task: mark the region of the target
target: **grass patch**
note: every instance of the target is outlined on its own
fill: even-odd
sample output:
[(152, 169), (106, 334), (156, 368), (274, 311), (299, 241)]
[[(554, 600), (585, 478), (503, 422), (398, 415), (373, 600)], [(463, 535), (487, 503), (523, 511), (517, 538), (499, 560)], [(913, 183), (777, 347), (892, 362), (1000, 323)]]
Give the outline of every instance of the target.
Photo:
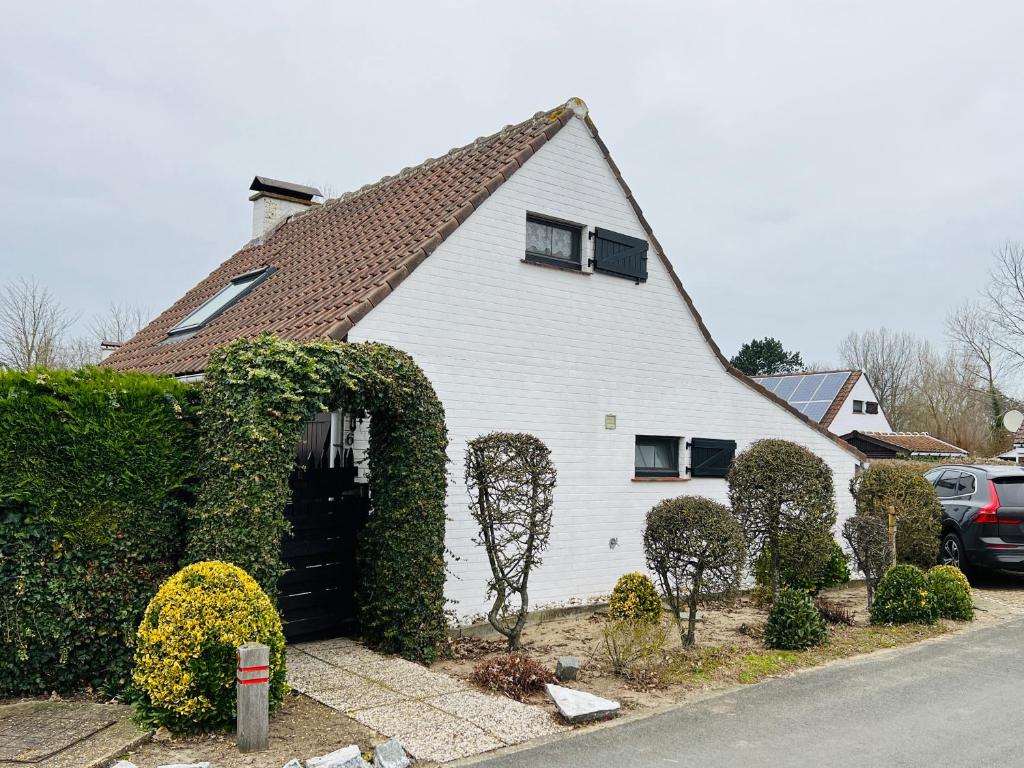
[(736, 679), (740, 684), (751, 684), (786, 670), (798, 664), (800, 659), (800, 654), (796, 652), (784, 651), (774, 651), (764, 653), (743, 655)]

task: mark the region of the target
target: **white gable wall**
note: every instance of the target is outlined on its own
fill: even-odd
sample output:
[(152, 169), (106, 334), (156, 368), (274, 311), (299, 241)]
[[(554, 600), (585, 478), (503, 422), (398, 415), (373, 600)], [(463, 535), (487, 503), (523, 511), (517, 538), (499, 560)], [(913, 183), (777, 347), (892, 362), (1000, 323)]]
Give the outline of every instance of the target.
[(892, 428), (880, 406), (877, 414), (862, 413), (858, 414), (853, 412), (853, 400), (878, 402), (878, 399), (866, 377), (862, 375), (855, 384), (829, 428), (835, 434), (841, 436), (855, 430), (866, 431), (891, 432)]
[[(644, 568), (641, 534), (645, 513), (659, 500), (681, 494), (701, 494), (726, 501), (726, 481), (710, 478), (679, 482), (633, 482), (634, 438), (637, 434), (735, 439), (741, 450), (758, 438), (775, 437), (798, 441), (823, 457), (834, 470), (841, 520), (854, 512), (847, 487), (857, 462), (855, 457), (722, 369), (653, 248), (648, 259), (649, 280), (642, 284), (602, 274), (580, 274), (523, 263), (526, 213), (531, 212), (646, 239), (646, 235), (583, 122), (574, 118), (349, 334), (350, 341), (382, 341), (409, 352), (429, 377), (445, 407), (450, 441), (447, 544), (460, 560), (451, 563), (447, 591), (462, 619), (479, 614), (488, 606), (485, 586), (489, 571), (484, 551), (471, 542), (476, 534), (462, 478), (466, 441), (494, 430), (533, 432), (549, 445), (558, 474), (551, 543), (530, 583), (532, 607), (592, 600), (608, 593), (621, 573)], [(616, 430), (605, 430), (605, 414), (617, 416)], [(584, 263), (590, 242), (584, 237)]]

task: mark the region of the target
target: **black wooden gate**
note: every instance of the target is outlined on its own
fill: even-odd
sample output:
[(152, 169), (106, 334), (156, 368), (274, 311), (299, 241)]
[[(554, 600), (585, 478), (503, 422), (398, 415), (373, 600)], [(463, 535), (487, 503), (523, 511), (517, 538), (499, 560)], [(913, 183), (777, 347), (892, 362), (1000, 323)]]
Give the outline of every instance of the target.
[(292, 497), (285, 510), (285, 517), (293, 528), (282, 544), (282, 558), (287, 570), (278, 583), (280, 608), (286, 638), (290, 641), (334, 636), (353, 632), (356, 628), (355, 590), (358, 577), (356, 557), (358, 536), (369, 515), (369, 501), (366, 484), (355, 483), (355, 468), (349, 464), (329, 468), (328, 453), (329, 419), (315, 419), (308, 425), (306, 436), (297, 453), (297, 466), (290, 479)]

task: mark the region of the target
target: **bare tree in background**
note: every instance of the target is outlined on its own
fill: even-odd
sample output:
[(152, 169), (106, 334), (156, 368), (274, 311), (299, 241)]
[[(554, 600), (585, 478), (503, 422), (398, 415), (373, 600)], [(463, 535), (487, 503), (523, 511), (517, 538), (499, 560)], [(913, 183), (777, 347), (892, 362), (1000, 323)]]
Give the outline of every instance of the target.
[(981, 390), (987, 403), (992, 434), (999, 434), (1001, 427), (1001, 418), (1008, 405), (1003, 385), (1004, 378), (1024, 361), (1014, 359), (1008, 354), (1001, 341), (1003, 334), (997, 323), (994, 315), (975, 302), (966, 302), (952, 312), (947, 318), (947, 334), (953, 346), (961, 352), (963, 364), (968, 367), (975, 381), (974, 387)]
[(90, 329), (97, 347), (103, 342), (123, 343), (136, 334), (147, 323), (147, 313), (140, 307), (132, 304), (111, 302), (105, 315), (95, 315), (90, 325)]
[(25, 370), (35, 367), (58, 367), (62, 364), (63, 340), (65, 334), (76, 318), (63, 307), (50, 291), (31, 278), (18, 278), (8, 283), (0, 294), (0, 366)]
[(979, 375), (968, 352), (954, 344), (942, 352), (935, 351), (930, 344), (923, 343), (917, 351), (914, 374), (903, 409), (904, 428), (914, 431), (923, 431), (961, 447), (972, 453), (987, 454), (1001, 447), (991, 422), (991, 402), (985, 382)]
[(894, 331), (884, 328), (849, 334), (839, 345), (838, 353), (846, 366), (866, 371), (881, 405), (895, 429), (899, 430), (905, 428), (905, 408), (914, 376), (914, 370), (923, 342), (912, 334), (902, 331)]
[(984, 293), (987, 305), (991, 307), (988, 313), (991, 324), (995, 331), (994, 342), (1008, 357), (1019, 365), (1024, 363), (1024, 247), (1020, 243), (1008, 242), (995, 253), (995, 265)]

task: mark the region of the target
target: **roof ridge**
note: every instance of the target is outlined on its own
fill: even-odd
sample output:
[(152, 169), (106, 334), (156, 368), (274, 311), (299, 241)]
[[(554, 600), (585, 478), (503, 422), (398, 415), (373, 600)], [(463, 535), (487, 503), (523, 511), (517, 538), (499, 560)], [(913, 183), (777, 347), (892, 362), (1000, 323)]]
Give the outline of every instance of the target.
[(405, 167), (395, 174), (384, 176), (374, 182), (368, 183), (357, 189), (346, 192), (337, 197), (325, 200), (320, 209), (326, 209), (340, 203), (347, 203), (367, 193), (384, 187), (420, 171), (428, 169), (438, 164), (457, 157), (461, 154), (510, 134), (523, 127), (542, 118), (546, 118), (549, 123), (556, 122), (566, 109), (571, 109), (574, 98), (550, 110), (539, 111), (529, 118), (518, 123), (506, 125), (492, 134), (481, 136), (466, 144), (452, 148), (438, 157), (431, 157), (415, 165)]
[(843, 369), (835, 369), (808, 371), (797, 371), (785, 373), (771, 374), (760, 374), (750, 377), (755, 379), (764, 378), (779, 378), (791, 376), (800, 376), (817, 375), (837, 373), (861, 373), (861, 369), (849, 368)]

